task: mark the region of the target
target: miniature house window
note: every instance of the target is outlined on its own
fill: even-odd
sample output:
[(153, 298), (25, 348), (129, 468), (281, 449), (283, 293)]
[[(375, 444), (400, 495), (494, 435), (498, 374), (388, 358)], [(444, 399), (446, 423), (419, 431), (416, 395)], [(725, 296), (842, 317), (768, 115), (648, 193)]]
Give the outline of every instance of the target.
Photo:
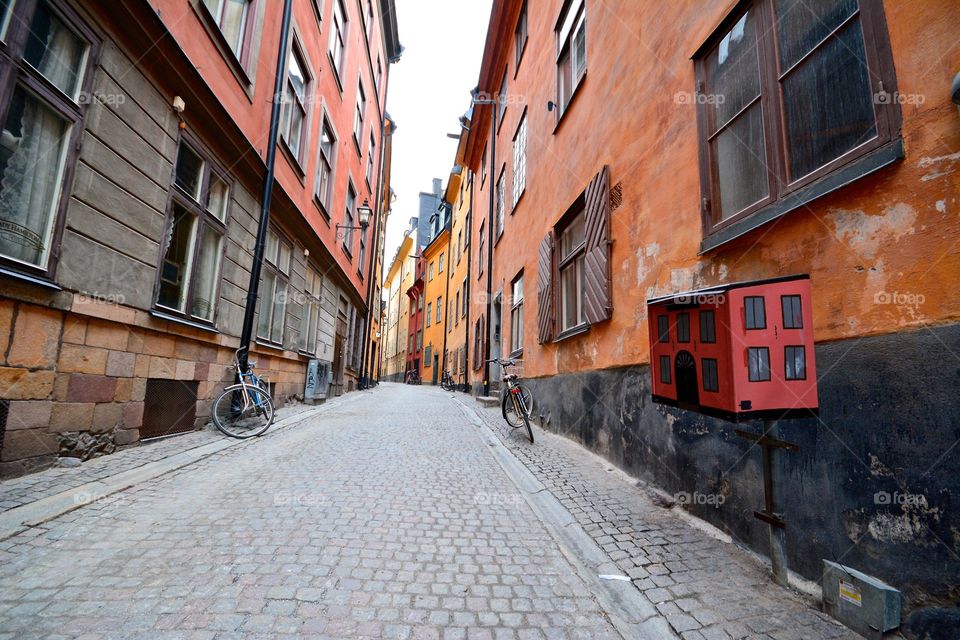
[(690, 341), (690, 330), (689, 313), (679, 313), (677, 316), (677, 338), (678, 342), (685, 343)]
[(748, 380), (752, 382), (763, 381), (770, 381), (770, 370), (769, 349), (766, 347), (750, 347), (748, 350)]
[(805, 361), (805, 346), (785, 346), (785, 379), (790, 380), (806, 380)]
[(801, 309), (801, 299), (799, 295), (783, 295), (781, 299), (783, 322), (783, 328), (788, 329), (799, 329), (803, 327)]
[(745, 328), (749, 330), (752, 329), (766, 329), (764, 297), (760, 296), (748, 296), (744, 298), (745, 306)]
[(669, 343), (669, 323), (668, 316), (663, 315), (657, 317), (658, 329), (658, 342), (665, 343)]
[(660, 372), (660, 382), (667, 384), (671, 384), (671, 376), (670, 369), (671, 371), (670, 356), (663, 355), (659, 357), (660, 366), (659, 364)]
[(699, 312), (700, 341), (703, 343), (716, 343), (715, 317), (715, 312), (712, 310), (704, 310)]
[(710, 391), (715, 392), (719, 391), (718, 382), (718, 368), (716, 359), (706, 358), (702, 358), (702, 371), (703, 387), (704, 391)]

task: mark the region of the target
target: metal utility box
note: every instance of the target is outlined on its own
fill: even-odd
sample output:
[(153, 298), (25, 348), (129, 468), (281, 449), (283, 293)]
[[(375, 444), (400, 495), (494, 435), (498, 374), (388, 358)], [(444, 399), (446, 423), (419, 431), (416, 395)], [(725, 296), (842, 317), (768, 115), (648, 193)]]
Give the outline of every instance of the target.
[(822, 580), (823, 607), (826, 613), (853, 630), (867, 638), (880, 640), (885, 632), (899, 627), (902, 598), (900, 591), (879, 580), (854, 569), (823, 559), (824, 569)]
[(318, 400), (325, 400), (327, 396), (330, 384), (332, 380), (332, 371), (330, 362), (314, 359), (310, 359), (308, 363), (305, 382), (304, 399), (309, 405)]
[(772, 279), (735, 283), (654, 298), (647, 300), (653, 401), (737, 422), (742, 420), (805, 417), (816, 414), (818, 405), (811, 305), (811, 289), (809, 275), (794, 275)]

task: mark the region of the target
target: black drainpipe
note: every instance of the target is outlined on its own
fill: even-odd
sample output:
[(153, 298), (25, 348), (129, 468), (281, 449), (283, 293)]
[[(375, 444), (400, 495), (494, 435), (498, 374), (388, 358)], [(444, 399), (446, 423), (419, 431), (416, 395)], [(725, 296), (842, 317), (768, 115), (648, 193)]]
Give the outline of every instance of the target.
[(487, 269), (486, 288), (486, 328), (487, 334), (484, 347), (484, 396), (489, 396), (490, 390), (490, 354), (492, 330), (491, 314), (492, 308), (492, 261), (494, 230), (496, 178), (494, 170), (496, 163), (496, 136), (499, 101), (495, 101), (492, 106), (491, 139), (491, 146), (489, 176), (491, 181), (489, 192), (488, 235)]

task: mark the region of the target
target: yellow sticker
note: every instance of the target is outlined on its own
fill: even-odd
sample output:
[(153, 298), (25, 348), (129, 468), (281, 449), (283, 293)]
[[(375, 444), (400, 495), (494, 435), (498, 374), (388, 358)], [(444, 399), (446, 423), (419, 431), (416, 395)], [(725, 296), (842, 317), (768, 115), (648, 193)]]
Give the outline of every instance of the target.
[(854, 584), (841, 579), (839, 581), (839, 595), (841, 599), (851, 603), (859, 607), (862, 606), (862, 597), (860, 589)]

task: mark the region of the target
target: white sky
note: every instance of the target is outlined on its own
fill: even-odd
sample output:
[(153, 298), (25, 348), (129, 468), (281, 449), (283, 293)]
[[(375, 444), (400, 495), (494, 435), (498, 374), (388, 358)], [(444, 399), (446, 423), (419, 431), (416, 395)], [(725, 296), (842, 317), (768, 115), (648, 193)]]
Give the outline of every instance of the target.
[(446, 133), (460, 133), (458, 119), (470, 106), (470, 90), (476, 86), (492, 0), (396, 0), (399, 39), (404, 48), (400, 61), (391, 67), (386, 108), (397, 125), (392, 156), (392, 186), (397, 196), (387, 227), (384, 259), (386, 272), (411, 217), (418, 214), (418, 192), (431, 190), (432, 178), (442, 178), (444, 186), (453, 164), (457, 141), (447, 137)]

